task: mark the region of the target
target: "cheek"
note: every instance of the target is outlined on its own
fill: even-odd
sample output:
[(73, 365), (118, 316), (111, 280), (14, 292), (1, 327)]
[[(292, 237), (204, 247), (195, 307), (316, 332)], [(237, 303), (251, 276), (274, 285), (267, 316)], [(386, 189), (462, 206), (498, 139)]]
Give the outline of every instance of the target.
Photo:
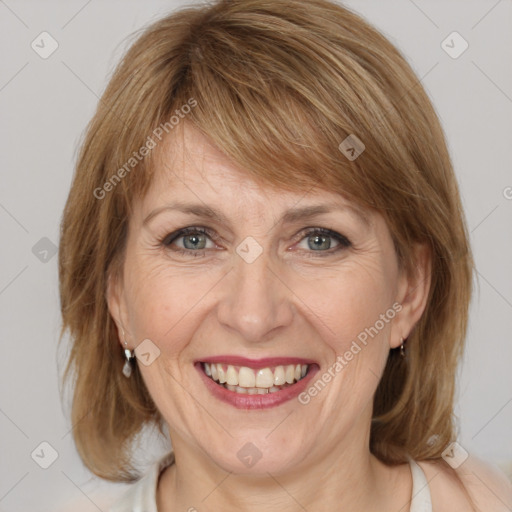
[(193, 274), (185, 269), (174, 269), (166, 263), (156, 265), (148, 258), (126, 264), (128, 311), (129, 309), (131, 331), (138, 342), (146, 338), (152, 340), (168, 357), (177, 354), (187, 343), (194, 328), (201, 302), (215, 283), (212, 273), (197, 274), (197, 271)]
[(303, 310), (324, 340), (336, 354), (341, 354), (348, 350), (354, 340), (367, 341), (379, 338), (384, 342), (394, 312), (392, 308), (394, 295), (393, 274), (392, 269), (384, 270), (384, 262), (371, 258), (366, 261), (352, 262), (336, 272), (325, 273), (313, 282), (309, 280), (303, 282), (301, 287), (297, 288), (297, 296), (306, 297)]

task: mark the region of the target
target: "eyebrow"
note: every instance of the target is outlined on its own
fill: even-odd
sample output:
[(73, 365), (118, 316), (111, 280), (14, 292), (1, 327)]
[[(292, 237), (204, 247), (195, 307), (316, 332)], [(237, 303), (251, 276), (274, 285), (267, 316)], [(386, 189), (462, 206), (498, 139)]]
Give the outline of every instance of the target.
[[(356, 205), (332, 203), (333, 204), (317, 205), (291, 208), (284, 213), (281, 219), (281, 223), (293, 223), (310, 219), (323, 214), (331, 213), (337, 211), (347, 211), (357, 218), (368, 227), (371, 224), (369, 218), (361, 208)], [(230, 226), (231, 224), (227, 217), (221, 212), (204, 204), (186, 203), (177, 201), (155, 209), (148, 214), (143, 221), (143, 226), (156, 216), (165, 211), (178, 211), (186, 214), (190, 214), (198, 217), (205, 218)]]

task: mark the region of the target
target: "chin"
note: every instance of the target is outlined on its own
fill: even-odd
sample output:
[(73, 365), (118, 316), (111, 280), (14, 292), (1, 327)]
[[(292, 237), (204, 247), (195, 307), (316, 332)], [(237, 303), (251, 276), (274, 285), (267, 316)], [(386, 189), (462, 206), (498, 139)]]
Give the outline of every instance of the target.
[[(304, 456), (304, 443), (294, 442), (292, 446), (287, 445), (277, 435), (275, 440), (267, 439), (268, 433), (260, 434), (253, 436), (246, 436), (242, 439), (233, 439), (229, 447), (221, 447), (215, 452), (210, 451), (210, 455), (213, 461), (225, 471), (237, 474), (264, 476), (268, 477), (268, 473), (275, 475), (288, 471), (298, 463)], [(288, 432), (289, 438), (293, 436)]]

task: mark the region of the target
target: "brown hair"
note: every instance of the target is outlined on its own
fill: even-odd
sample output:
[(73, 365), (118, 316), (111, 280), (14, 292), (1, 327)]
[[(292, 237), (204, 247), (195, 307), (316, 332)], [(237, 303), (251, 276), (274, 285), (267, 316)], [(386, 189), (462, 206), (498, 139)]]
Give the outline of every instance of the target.
[[(371, 452), (388, 464), (404, 462), (409, 455), (417, 460), (439, 458), (444, 447), (454, 438), (453, 409), (455, 370), (463, 347), (471, 290), (472, 260), (457, 186), (440, 123), (418, 79), (394, 45), (347, 8), (323, 0), (221, 0), (205, 6), (188, 7), (162, 19), (145, 29), (128, 51), (109, 82), (86, 133), (62, 221), (59, 260), (60, 289), (63, 332), (69, 331), (72, 343), (63, 381), (73, 380), (72, 420), (75, 444), (85, 464), (101, 478), (129, 482), (139, 477), (131, 459), (132, 442), (144, 425), (157, 424), (161, 430), (164, 423), (135, 365), (131, 380), (121, 374), (124, 358), (106, 299), (107, 279), (121, 269), (127, 225), (133, 201), (145, 195), (152, 178), (152, 154), (125, 165), (150, 139), (156, 143), (159, 125), (171, 132), (170, 117), (185, 104), (193, 105), (186, 118), (222, 151), (258, 179), (284, 189), (306, 191), (318, 185), (382, 213), (393, 237), (400, 265), (408, 272), (414, 272), (414, 243), (427, 243), (432, 255), (431, 285), (426, 310), (407, 341), (408, 356), (404, 361), (392, 351), (375, 397), (371, 437)], [(362, 141), (367, 149), (352, 162), (337, 147), (351, 133)]]

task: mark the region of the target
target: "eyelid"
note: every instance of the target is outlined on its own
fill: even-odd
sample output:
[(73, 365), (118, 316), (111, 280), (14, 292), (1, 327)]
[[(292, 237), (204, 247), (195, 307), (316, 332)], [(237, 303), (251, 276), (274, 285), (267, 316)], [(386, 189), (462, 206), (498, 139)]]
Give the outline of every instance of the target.
[[(336, 231), (327, 228), (311, 226), (302, 229), (293, 237), (297, 243), (310, 236), (317, 235), (327, 236), (336, 240), (339, 245), (333, 249), (322, 251), (304, 251), (312, 256), (315, 255), (319, 256), (333, 254), (344, 248), (352, 247), (352, 243), (346, 236)], [(197, 233), (206, 235), (214, 243), (222, 238), (214, 231), (209, 228), (202, 226), (188, 226), (177, 230), (165, 236), (160, 243), (166, 247), (170, 247), (171, 243), (178, 239), (188, 235)], [(180, 252), (184, 254), (194, 254), (192, 255), (204, 254), (208, 249), (193, 250), (180, 248), (173, 249), (174, 252)]]
[(352, 244), (350, 240), (343, 234), (328, 228), (316, 227), (308, 227), (300, 231), (297, 236), (300, 236), (299, 241), (306, 237), (311, 236), (317, 234), (321, 235), (328, 236), (337, 240), (341, 244), (347, 246), (351, 246)]
[(188, 227), (182, 228), (168, 234), (162, 239), (161, 243), (167, 246), (176, 240), (184, 236), (191, 234), (198, 233), (206, 235), (212, 239), (212, 241), (217, 240), (221, 237), (216, 236), (216, 233), (208, 228), (197, 226), (190, 226)]
[(352, 242), (344, 235), (328, 228), (313, 227), (311, 228), (306, 228), (299, 232), (297, 244), (310, 237), (316, 235), (329, 237), (337, 242), (337, 245), (326, 250), (293, 249), (300, 251), (306, 258), (319, 258), (337, 255), (343, 251), (352, 247)]

